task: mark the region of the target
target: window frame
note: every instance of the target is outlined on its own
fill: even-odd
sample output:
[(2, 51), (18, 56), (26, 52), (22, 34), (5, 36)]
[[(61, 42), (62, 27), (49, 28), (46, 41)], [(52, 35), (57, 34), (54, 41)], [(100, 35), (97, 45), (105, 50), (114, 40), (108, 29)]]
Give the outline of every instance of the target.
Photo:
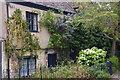
[[(23, 76), (21, 76), (22, 75), (21, 72), (24, 73), (24, 68), (23, 68), (23, 71), (22, 68), (20, 68), (20, 75), (21, 77), (29, 76), (30, 75), (30, 69), (29, 68), (30, 65), (29, 65), (29, 61), (30, 59), (34, 59), (35, 60), (35, 64), (34, 64), (35, 65), (35, 72), (36, 72), (36, 56), (32, 57), (31, 56), (24, 56), (24, 60), (27, 60), (27, 63), (26, 66), (27, 66), (27, 69), (26, 69), (27, 75), (23, 74)], [(22, 63), (22, 65), (24, 65), (24, 62)], [(20, 64), (21, 64), (21, 63)]]
[[(26, 12), (26, 20), (28, 23), (29, 31), (32, 32), (38, 32), (38, 14), (36, 13), (31, 12), (27, 11)], [(34, 16), (36, 16), (36, 30), (33, 29), (34, 23), (33, 25), (34, 19), (33, 15)], [(28, 22), (31, 21), (31, 24)]]

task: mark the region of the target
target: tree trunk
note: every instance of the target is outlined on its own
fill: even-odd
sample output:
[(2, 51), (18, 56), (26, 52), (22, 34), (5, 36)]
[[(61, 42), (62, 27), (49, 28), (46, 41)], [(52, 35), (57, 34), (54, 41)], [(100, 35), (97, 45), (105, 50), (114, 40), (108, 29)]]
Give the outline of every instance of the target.
[(116, 39), (113, 39), (112, 42), (112, 56), (115, 56), (116, 50)]

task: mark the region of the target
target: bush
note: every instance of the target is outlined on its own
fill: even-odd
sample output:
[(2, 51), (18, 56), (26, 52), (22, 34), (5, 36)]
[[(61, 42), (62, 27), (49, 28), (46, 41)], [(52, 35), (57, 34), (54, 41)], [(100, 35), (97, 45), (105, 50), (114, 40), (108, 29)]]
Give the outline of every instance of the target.
[(95, 65), (90, 67), (86, 66), (84, 66), (77, 64), (72, 64), (64, 65), (60, 65), (56, 67), (53, 67), (49, 69), (50, 68), (46, 69), (42, 69), (41, 71), (37, 70), (37, 72), (32, 76), (35, 78), (51, 78), (55, 79), (56, 77), (56, 79), (61, 78), (79, 78), (84, 79), (82, 78), (87, 79), (92, 79), (93, 80), (99, 78), (110, 78), (110, 74), (107, 73), (105, 69), (105, 64), (104, 66), (105, 62), (104, 64), (98, 64), (96, 67)]
[(98, 70), (95, 72), (96, 78), (110, 78), (110, 73), (109, 75), (106, 71), (102, 70)]
[(106, 54), (107, 52), (101, 49), (99, 49), (95, 47), (93, 47), (93, 48), (80, 51), (79, 53), (79, 57), (77, 57), (78, 59), (78, 63), (83, 64), (85, 67), (86, 65), (87, 72), (93, 75), (94, 75), (95, 80), (97, 78), (103, 78), (101, 79), (106, 78), (110, 78), (110, 74), (108, 73), (107, 72), (108, 68), (106, 66), (105, 60)]
[(41, 71), (38, 71), (38, 73), (33, 75), (35, 76), (33, 77), (37, 78), (41, 78), (41, 77), (42, 74), (42, 79), (43, 78), (57, 78), (55, 79), (62, 78), (92, 78), (95, 76), (91, 74), (85, 70), (82, 66), (75, 64), (71, 64), (67, 65), (62, 65), (55, 67), (50, 68), (52, 69), (48, 69), (42, 70), (42, 72), (41, 76), (40, 74), (39, 72)]
[(115, 72), (119, 69), (119, 65), (120, 65), (118, 57), (114, 56), (108, 59), (112, 61), (112, 68), (113, 72)]
[(78, 63), (85, 65), (91, 66), (92, 65), (99, 63), (103, 63), (105, 61), (105, 57), (107, 52), (102, 50), (103, 49), (98, 49), (97, 47), (93, 47), (93, 48), (80, 51), (79, 53), (79, 57), (77, 57), (78, 61)]
[[(98, 63), (100, 64), (92, 65), (92, 66), (87, 68), (87, 71), (95, 76), (93, 77), (95, 78), (110, 78), (110, 74), (108, 72), (108, 68), (106, 67), (106, 63)], [(104, 74), (104, 75), (103, 76), (103, 74)]]

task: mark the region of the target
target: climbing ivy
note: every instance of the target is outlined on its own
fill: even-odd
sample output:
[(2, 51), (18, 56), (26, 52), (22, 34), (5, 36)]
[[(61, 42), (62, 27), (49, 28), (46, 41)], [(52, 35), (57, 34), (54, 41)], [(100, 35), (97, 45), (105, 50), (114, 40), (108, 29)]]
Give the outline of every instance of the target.
[(48, 30), (51, 34), (49, 42), (49, 47), (54, 47), (56, 51), (58, 51), (59, 54), (62, 61), (64, 61), (70, 59), (70, 55), (72, 54), (71, 58), (72, 57), (74, 57), (78, 55), (79, 51), (85, 49), (90, 48), (95, 46), (99, 48), (103, 48), (102, 49), (107, 51), (110, 52), (110, 48), (111, 44), (110, 45), (110, 40), (106, 39), (104, 36), (104, 35), (98, 27), (94, 26), (90, 27), (91, 28), (87, 28), (83, 25), (84, 24), (79, 22), (81, 22), (80, 19), (81, 21), (81, 16), (78, 15), (80, 14), (70, 14), (66, 16), (65, 15), (61, 15), (61, 17), (55, 16), (53, 11), (50, 11), (50, 10), (42, 16), (43, 18), (41, 19), (44, 19), (40, 21), (40, 25), (42, 22), (42, 26), (44, 23), (44, 26), (48, 28)]
[(53, 11), (49, 10), (44, 14), (43, 13), (42, 20), (41, 19), (40, 24), (45, 26), (45, 28), (46, 26), (49, 32), (50, 34), (51, 32), (51, 35), (49, 41), (49, 45), (48, 43), (49, 47), (52, 47), (60, 54), (58, 55), (62, 57), (60, 57), (62, 61), (64, 59), (69, 59), (66, 57), (70, 57), (69, 56), (68, 52), (69, 54), (69, 50), (68, 43), (69, 45), (68, 41), (69, 41), (71, 37), (70, 32), (71, 34), (72, 29), (68, 24), (67, 22), (68, 18), (67, 16), (61, 14), (61, 16), (56, 16)]
[[(23, 20), (22, 16), (23, 17), (22, 13), (20, 9), (16, 9), (13, 14), (9, 19), (8, 17), (8, 21), (6, 21), (7, 34), (6, 47), (6, 52), (8, 56), (8, 58), (9, 58), (15, 54), (15, 55), (19, 57), (24, 55), (26, 52), (30, 52), (30, 54), (31, 56), (35, 54), (32, 53), (37, 53), (37, 49), (38, 51), (40, 47), (38, 39), (36, 36), (31, 34), (29, 30), (28, 24), (26, 20)], [(21, 49), (18, 51), (17, 48)]]

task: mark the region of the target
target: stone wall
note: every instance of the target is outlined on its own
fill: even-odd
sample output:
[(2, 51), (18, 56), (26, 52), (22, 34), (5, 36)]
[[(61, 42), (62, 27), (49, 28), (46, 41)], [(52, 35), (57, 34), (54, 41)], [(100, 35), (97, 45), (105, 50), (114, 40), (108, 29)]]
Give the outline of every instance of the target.
[[(50, 34), (47, 29), (46, 27), (42, 26), (39, 25), (38, 30), (38, 32), (37, 33), (31, 32), (31, 34), (33, 34), (39, 38), (40, 45), (41, 49), (37, 52), (38, 57), (36, 61), (36, 67), (38, 68), (42, 65), (46, 66), (47, 68), (48, 64), (48, 56), (45, 52), (45, 49), (48, 48), (48, 44), (50, 36)], [(37, 11), (41, 12), (42, 15), (43, 12), (47, 12), (45, 11), (33, 8), (31, 8), (29, 7), (16, 4), (10, 3), (9, 10), (9, 16), (11, 16), (16, 9), (20, 9), (22, 11), (23, 17), (25, 20), (26, 18), (26, 11), (32, 12), (33, 11)], [(13, 70), (11, 74), (12, 76), (10, 77), (14, 77), (15, 75), (19, 75), (15, 73), (18, 73), (19, 66), (18, 61), (18, 59), (15, 55), (11, 57), (10, 60), (10, 69)], [(3, 53), (2, 51), (3, 57), (2, 55), (3, 59), (2, 57), (3, 63), (2, 61), (3, 72), (4, 70), (6, 71), (8, 65), (7, 64), (7, 57), (5, 53), (5, 42), (3, 42)], [(48, 54), (52, 54), (56, 52), (52, 49), (49, 49), (48, 52)], [(23, 56), (30, 56), (30, 53), (28, 52)], [(40, 18), (38, 15), (38, 20), (39, 22)], [(4, 76), (7, 74), (2, 75)]]

